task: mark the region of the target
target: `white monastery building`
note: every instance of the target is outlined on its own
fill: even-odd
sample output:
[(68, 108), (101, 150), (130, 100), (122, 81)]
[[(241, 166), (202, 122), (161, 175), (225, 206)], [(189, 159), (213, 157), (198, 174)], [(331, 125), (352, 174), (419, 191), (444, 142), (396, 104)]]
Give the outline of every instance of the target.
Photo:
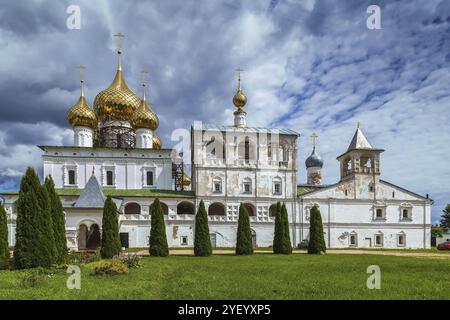
[[(84, 95), (84, 82), (82, 77), (80, 99), (68, 110), (67, 118), (74, 131), (74, 146), (41, 146), (44, 176), (51, 175), (64, 206), (68, 246), (73, 250), (95, 249), (100, 245), (103, 205), (107, 195), (111, 195), (118, 208), (121, 242), (124, 247), (148, 247), (151, 220), (149, 207), (158, 196), (164, 211), (168, 242), (170, 247), (192, 247), (195, 215), (200, 201), (204, 201), (209, 217), (210, 235), (213, 247), (231, 247), (235, 246), (239, 205), (243, 203), (248, 209), (255, 248), (272, 246), (275, 210), (278, 201), (285, 202), (288, 213), (293, 247), (309, 239), (309, 213), (312, 206), (318, 206), (322, 216), (326, 245), (330, 248), (430, 248), (431, 210), (432, 200), (380, 179), (380, 165), (382, 149), (372, 147), (359, 125), (347, 150), (337, 158), (340, 164), (340, 182), (328, 185), (323, 184), (321, 171), (324, 164), (316, 149), (316, 137), (313, 133), (313, 151), (306, 161), (307, 184), (297, 184), (298, 171), (297, 164), (297, 144), (300, 134), (288, 129), (247, 127), (245, 107), (247, 100), (240, 82), (233, 100), (235, 106), (234, 123), (228, 126), (194, 123), (191, 130), (191, 178), (187, 174), (186, 165), (173, 156), (175, 150), (162, 148), (161, 142), (156, 133), (159, 123), (158, 117), (147, 100), (144, 80), (141, 98), (128, 87), (122, 71), (121, 50), (119, 45), (118, 55), (119, 61), (115, 77), (111, 85), (97, 95), (91, 109)], [(10, 244), (14, 246), (17, 192), (1, 194), (8, 216)]]

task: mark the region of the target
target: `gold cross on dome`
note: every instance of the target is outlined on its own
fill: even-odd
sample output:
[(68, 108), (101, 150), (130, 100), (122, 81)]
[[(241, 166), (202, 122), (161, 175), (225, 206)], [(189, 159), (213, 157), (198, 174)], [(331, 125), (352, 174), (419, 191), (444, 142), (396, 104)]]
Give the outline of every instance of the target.
[(85, 66), (81, 64), (78, 68), (80, 73), (80, 81), (83, 82), (84, 82), (84, 74)]
[(313, 147), (316, 147), (316, 143), (318, 136), (315, 132), (309, 137), (311, 137), (313, 145)]
[(146, 84), (146, 76), (150, 73), (144, 69), (141, 72), (141, 82), (144, 87)]
[(237, 71), (238, 79), (238, 86), (240, 90), (241, 87), (241, 72), (244, 71), (244, 70), (239, 67), (235, 70)]
[(125, 37), (124, 36), (121, 32), (119, 32), (113, 36), (119, 37), (118, 38), (118, 50), (121, 51), (121, 38)]

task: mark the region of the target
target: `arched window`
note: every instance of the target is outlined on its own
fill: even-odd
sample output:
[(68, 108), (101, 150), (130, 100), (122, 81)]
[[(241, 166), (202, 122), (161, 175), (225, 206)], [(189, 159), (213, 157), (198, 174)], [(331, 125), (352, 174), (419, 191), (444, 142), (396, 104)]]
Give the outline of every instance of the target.
[[(161, 202), (160, 201), (160, 205), (164, 215), (168, 215), (168, 207), (165, 203)], [(155, 203), (152, 203), (151, 207), (150, 205), (150, 215), (152, 212), (152, 205)]]
[(255, 208), (252, 204), (246, 203), (244, 205), (247, 210), (249, 216), (256, 216), (256, 212)]
[(224, 216), (225, 214), (225, 206), (221, 203), (214, 203), (210, 205), (208, 209), (208, 215), (220, 215)]
[(182, 201), (184, 202), (180, 202), (177, 206), (177, 214), (187, 214), (194, 215), (195, 213), (195, 207), (193, 203), (186, 201)]
[(140, 214), (141, 212), (141, 206), (137, 203), (130, 202), (132, 203), (126, 203), (124, 210), (124, 214)]
[(269, 209), (269, 214), (271, 217), (275, 217), (277, 212), (277, 204), (272, 204)]
[(168, 207), (164, 202), (160, 202), (161, 207), (164, 215), (168, 215)]

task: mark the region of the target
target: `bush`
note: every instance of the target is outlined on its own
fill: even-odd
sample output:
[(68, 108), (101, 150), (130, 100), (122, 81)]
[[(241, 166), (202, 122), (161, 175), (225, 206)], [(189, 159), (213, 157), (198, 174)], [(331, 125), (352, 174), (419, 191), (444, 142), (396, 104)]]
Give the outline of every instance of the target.
[(253, 249), (252, 236), (248, 212), (245, 206), (241, 202), (239, 209), (238, 229), (237, 232), (236, 255), (249, 255), (253, 254)]
[(0, 270), (9, 270), (13, 269), (13, 260), (10, 258), (0, 258)]
[(43, 268), (39, 267), (37, 268), (29, 271), (24, 274), (20, 279), (20, 285), (23, 287), (34, 287), (44, 283), (50, 278), (53, 276), (53, 272), (50, 270)]
[(81, 264), (94, 262), (102, 260), (101, 259), (101, 255), (99, 250), (95, 251), (89, 251), (73, 252), (69, 252), (67, 255), (65, 259), (65, 263), (68, 264)]
[(93, 265), (93, 275), (113, 275), (126, 274), (130, 271), (129, 270), (128, 266), (123, 262), (118, 260), (104, 260), (96, 262)]
[(151, 222), (150, 239), (150, 243), (149, 252), (151, 256), (157, 256), (164, 257), (169, 255), (169, 251), (168, 246), (165, 225), (163, 212), (158, 198), (157, 197), (151, 206)]
[(209, 256), (212, 254), (212, 250), (208, 222), (208, 216), (204, 204), (203, 200), (201, 200), (197, 214), (195, 220), (195, 229), (194, 248), (194, 252), (195, 256)]
[(5, 210), (2, 204), (0, 202), (0, 260), (6, 260), (10, 258), (10, 254), (8, 244), (8, 236), (7, 219), (7, 215)]
[(102, 258), (111, 258), (120, 253), (122, 249), (120, 241), (119, 233), (118, 212), (116, 205), (113, 201), (111, 196), (108, 196), (104, 204), (102, 224), (101, 254)]
[(316, 205), (310, 210), (310, 236), (308, 246), (308, 254), (316, 254), (325, 253), (326, 249), (323, 232), (323, 227), (321, 215), (320, 211)]
[(142, 258), (138, 255), (135, 253), (122, 253), (119, 255), (114, 257), (113, 260), (116, 260), (121, 262), (125, 264), (129, 269), (134, 268), (138, 268), (142, 267), (141, 260)]

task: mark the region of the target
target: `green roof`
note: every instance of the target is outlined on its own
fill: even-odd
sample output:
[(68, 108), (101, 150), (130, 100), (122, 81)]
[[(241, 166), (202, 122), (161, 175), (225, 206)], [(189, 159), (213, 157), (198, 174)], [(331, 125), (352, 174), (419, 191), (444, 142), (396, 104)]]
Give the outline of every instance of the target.
[(315, 190), (318, 188), (314, 187), (300, 186), (299, 186), (297, 186), (297, 195), (300, 196)]
[[(172, 190), (150, 189), (115, 189), (103, 188), (102, 191), (106, 196), (110, 195), (114, 197), (163, 197), (186, 198), (192, 198), (195, 196), (193, 191), (176, 191)], [(61, 189), (56, 189), (57, 193), (61, 196), (79, 196), (83, 189), (73, 188), (63, 188)]]

